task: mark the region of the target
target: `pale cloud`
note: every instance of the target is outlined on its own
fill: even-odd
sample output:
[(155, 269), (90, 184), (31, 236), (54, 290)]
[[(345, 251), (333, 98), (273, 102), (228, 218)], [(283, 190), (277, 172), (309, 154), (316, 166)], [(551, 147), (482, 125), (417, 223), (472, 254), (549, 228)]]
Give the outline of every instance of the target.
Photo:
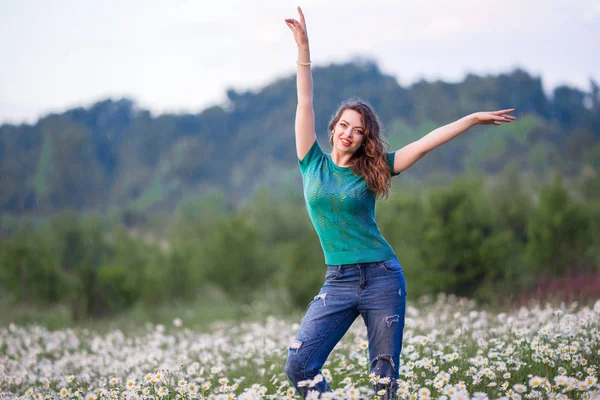
[[(104, 97), (128, 96), (154, 111), (197, 111), (209, 105), (223, 101), (226, 88), (256, 89), (276, 78), (294, 74), (296, 53), (292, 36), (282, 19), (297, 16), (295, 0), (220, 1), (188, 0), (133, 0), (96, 2), (75, 0), (58, 0), (50, 3), (39, 0), (9, 1), (0, 2), (0, 52), (4, 60), (0, 67), (0, 122), (30, 120), (49, 111), (58, 111), (77, 104), (87, 104)], [(396, 77), (404, 85), (421, 78), (459, 80), (468, 72), (484, 74), (506, 72), (517, 66), (542, 77), (548, 90), (560, 82), (587, 88), (589, 76), (598, 78), (600, 25), (599, 3), (594, 0), (549, 0), (543, 3), (535, 0), (438, 0), (408, 1), (308, 0), (301, 3), (307, 17), (313, 62), (318, 65), (346, 61), (355, 56), (368, 56), (377, 60), (384, 71)]]

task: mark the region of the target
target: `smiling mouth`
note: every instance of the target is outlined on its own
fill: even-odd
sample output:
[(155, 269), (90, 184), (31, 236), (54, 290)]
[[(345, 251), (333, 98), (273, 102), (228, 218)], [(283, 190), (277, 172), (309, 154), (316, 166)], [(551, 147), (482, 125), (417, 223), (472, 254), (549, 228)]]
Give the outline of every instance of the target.
[(340, 139), (341, 143), (346, 146), (349, 146), (353, 143), (349, 140), (345, 139)]

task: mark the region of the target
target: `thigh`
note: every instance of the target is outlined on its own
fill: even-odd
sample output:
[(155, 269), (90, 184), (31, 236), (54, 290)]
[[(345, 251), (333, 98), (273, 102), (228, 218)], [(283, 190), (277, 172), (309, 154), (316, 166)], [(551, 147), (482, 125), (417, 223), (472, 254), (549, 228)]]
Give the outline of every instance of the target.
[(355, 302), (346, 290), (338, 290), (329, 278), (316, 297), (312, 300), (304, 317), (294, 340), (289, 348), (289, 357), (302, 364), (304, 370), (312, 370), (321, 368), (330, 353), (352, 324), (358, 315)]
[(370, 266), (367, 275), (368, 282), (367, 288), (361, 297), (359, 310), (366, 324), (369, 342), (369, 355), (372, 362), (379, 357), (389, 357), (393, 360), (396, 371), (399, 363), (399, 358), (402, 347), (402, 339), (405, 321), (406, 301), (406, 284), (400, 263), (396, 258)]

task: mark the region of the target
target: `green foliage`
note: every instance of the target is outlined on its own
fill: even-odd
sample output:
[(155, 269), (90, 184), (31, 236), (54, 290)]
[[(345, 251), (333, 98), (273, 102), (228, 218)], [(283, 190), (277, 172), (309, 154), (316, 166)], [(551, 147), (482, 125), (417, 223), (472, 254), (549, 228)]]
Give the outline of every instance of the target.
[[(43, 118), (33, 125), (0, 125), (0, 182), (0, 213), (52, 215), (66, 208), (105, 212), (115, 207), (136, 212), (171, 212), (183, 197), (219, 188), (239, 205), (262, 183), (272, 184), (274, 173), (297, 169), (293, 140), (293, 117), (296, 106), (295, 76), (277, 80), (255, 92), (228, 91), (228, 107), (211, 107), (197, 114), (153, 116), (150, 112), (137, 108), (131, 99), (103, 100), (86, 109), (77, 108)], [(321, 141), (326, 140), (328, 121), (340, 102), (358, 95), (374, 106), (387, 131), (392, 151), (417, 139), (437, 127), (476, 111), (515, 107), (518, 120), (505, 126), (477, 129), (445, 145), (418, 163), (410, 172), (419, 179), (436, 180), (442, 173), (445, 180), (466, 172), (496, 175), (512, 161), (545, 180), (556, 165), (570, 177), (576, 176), (596, 158), (590, 149), (598, 144), (600, 113), (597, 84), (591, 81), (590, 93), (564, 86), (555, 89), (551, 98), (545, 95), (541, 80), (522, 70), (491, 76), (468, 75), (462, 82), (453, 83), (421, 81), (409, 87), (401, 87), (394, 77), (382, 73), (374, 61), (356, 60), (349, 63), (314, 68), (316, 132)]]
[[(463, 160), (465, 169), (469, 171), (484, 172), (496, 174), (500, 172), (503, 168), (507, 166), (507, 161), (513, 163), (524, 164), (523, 155), (528, 153), (525, 151), (527, 139), (536, 128), (541, 125), (541, 121), (535, 116), (524, 116), (513, 122), (509, 125), (498, 126), (493, 129), (478, 129), (471, 133), (468, 144), (469, 151)], [(548, 166), (542, 164), (542, 170)]]
[(410, 296), (418, 296), (432, 291), (423, 272), (427, 267), (420, 256), (419, 251), (423, 235), (425, 216), (425, 204), (421, 194), (416, 190), (406, 190), (403, 186), (398, 190), (394, 191), (390, 198), (377, 205), (376, 216), (381, 232), (395, 251), (400, 262), (407, 280), (407, 291)]
[(182, 223), (186, 221), (199, 220), (216, 217), (223, 216), (229, 213), (230, 209), (229, 202), (224, 193), (217, 189), (213, 189), (208, 191), (203, 195), (199, 197), (194, 196), (190, 196), (183, 198), (176, 208), (176, 218), (177, 222)]
[(256, 231), (256, 227), (242, 215), (238, 214), (216, 226), (210, 236), (201, 244), (203, 257), (198, 266), (203, 271), (206, 278), (218, 286), (232, 297), (246, 302), (252, 299), (254, 293), (264, 289), (274, 270), (273, 266), (274, 260), (268, 254), (261, 240)]
[(490, 200), (480, 184), (471, 182), (457, 182), (453, 187), (436, 190), (429, 197), (425, 207), (426, 216), (419, 253), (428, 272), (425, 278), (433, 292), (443, 292), (489, 300), (494, 297), (494, 284), (511, 278), (508, 264), (511, 236), (505, 231), (496, 228), (497, 224), (490, 212)]
[(73, 214), (64, 214), (51, 221), (43, 230), (24, 228), (7, 240), (0, 255), (0, 260), (3, 266), (0, 273), (0, 284), (17, 304), (42, 305), (63, 304), (67, 306), (75, 320), (118, 312), (131, 306), (141, 299), (142, 281), (149, 258), (158, 251), (155, 247), (134, 241), (126, 231), (120, 229), (112, 233), (106, 231), (102, 221), (95, 217), (77, 217)]
[(597, 172), (595, 173), (600, 173), (600, 143), (598, 143), (589, 148), (585, 149), (583, 153), (583, 158), (586, 164), (593, 168)]
[[(518, 254), (522, 254), (524, 245), (528, 242), (527, 229), (527, 222), (534, 208), (531, 198), (531, 192), (527, 192), (522, 182), (523, 180), (520, 167), (515, 163), (508, 166), (498, 177), (490, 191), (491, 200), (490, 207), (494, 219), (502, 229), (507, 229), (515, 240), (515, 245), (520, 247), (514, 251)], [(521, 260), (517, 261), (520, 265)]]
[[(296, 105), (294, 76), (278, 80), (256, 92), (228, 91), (228, 107), (211, 107), (195, 115), (153, 115), (135, 107), (131, 100), (104, 100), (87, 109), (79, 108), (41, 119), (34, 125), (0, 126), (0, 233), (7, 235), (0, 245), (0, 286), (6, 301), (21, 305), (66, 307), (74, 320), (113, 314), (143, 306), (152, 308), (175, 302), (193, 302), (217, 292), (220, 300), (249, 304), (267, 291), (275, 291), (284, 305), (302, 309), (313, 298), (324, 278), (323, 254), (305, 209), (293, 143), (293, 116)], [(440, 126), (475, 111), (514, 107), (519, 120), (499, 127), (479, 127), (432, 152), (394, 182), (394, 195), (378, 206), (377, 219), (383, 233), (397, 253), (407, 277), (409, 297), (441, 290), (490, 302), (513, 293), (540, 276), (597, 272), (600, 254), (593, 244), (600, 242), (600, 228), (599, 105), (597, 85), (593, 82), (591, 94), (563, 86), (554, 91), (552, 99), (545, 96), (541, 80), (521, 70), (495, 76), (467, 76), (461, 83), (420, 82), (403, 89), (393, 77), (383, 74), (374, 62), (362, 61), (314, 68), (316, 133), (325, 144), (329, 119), (340, 102), (357, 94), (374, 106), (384, 125), (392, 152)], [(107, 214), (108, 218), (70, 214), (57, 216), (34, 228), (44, 217), (66, 209)], [(570, 186), (557, 183), (541, 188), (539, 202), (532, 201), (541, 186), (559, 169)], [(486, 176), (480, 179), (453, 181), (458, 174)]]
[(23, 304), (41, 304), (45, 302), (58, 302), (65, 298), (66, 283), (61, 275), (61, 271), (57, 267), (47, 237), (27, 225), (2, 244), (0, 255), (0, 287), (5, 294), (10, 294), (16, 303)]
[(439, 126), (430, 120), (426, 120), (420, 123), (416, 128), (412, 128), (401, 120), (394, 120), (387, 132), (388, 142), (392, 151), (396, 150), (412, 142), (417, 140), (426, 134), (438, 127)]
[(558, 158), (553, 145), (546, 141), (538, 141), (532, 148), (529, 153), (528, 162), (529, 168), (533, 173), (539, 177), (544, 178), (545, 175), (549, 174), (548, 165), (557, 165)]
[[(241, 206), (233, 209), (222, 192), (214, 190), (199, 198), (189, 196), (180, 202), (175, 215), (167, 221), (163, 230), (141, 231), (89, 216), (68, 213), (55, 218), (42, 228), (24, 227), (3, 240), (0, 250), (0, 288), (4, 294), (1, 302), (23, 307), (68, 309), (72, 320), (118, 314), (141, 307), (155, 309), (172, 304), (192, 304), (213, 295), (220, 302), (250, 305), (270, 292), (281, 309), (295, 310), (304, 309), (317, 293), (324, 280), (325, 266), (320, 244), (306, 212), (303, 198), (288, 192), (274, 192), (263, 187)], [(458, 180), (435, 189), (415, 188), (403, 182), (394, 186), (392, 196), (378, 205), (377, 220), (384, 236), (395, 250), (406, 276), (409, 296), (413, 298), (429, 293), (443, 292), (466, 296), (488, 303), (507, 302), (541, 277), (558, 277), (575, 273), (596, 274), (600, 254), (595, 244), (600, 236), (600, 210), (595, 202), (577, 202), (560, 181), (541, 187), (538, 202), (533, 202), (536, 192), (526, 186), (519, 166), (513, 163), (492, 182), (477, 178)]]
[[(107, 242), (110, 247), (110, 254), (98, 268), (96, 284), (99, 288), (99, 295), (103, 300), (105, 309), (109, 314), (114, 314), (130, 308), (136, 304), (142, 299), (147, 300), (142, 296), (152, 297), (147, 291), (146, 281), (151, 281), (149, 274), (152, 260), (156, 257), (159, 250), (155, 245), (142, 242), (133, 238), (130, 232), (122, 227), (117, 227), (110, 232)], [(153, 286), (152, 289), (158, 289), (156, 295), (161, 293), (159, 286)]]
[(163, 186), (159, 180), (155, 179), (150, 185), (132, 205), (132, 208), (136, 210), (145, 211), (150, 210), (152, 205), (163, 200), (164, 192), (165, 191)]
[[(100, 165), (94, 156), (94, 150), (86, 128), (61, 117), (50, 117), (40, 122), (40, 129), (44, 138), (44, 145), (39, 164), (39, 168), (34, 183), (36, 190), (37, 200), (42, 210), (54, 210), (58, 204), (76, 209), (92, 209), (100, 204), (102, 197), (99, 192), (103, 190), (105, 177)], [(66, 193), (76, 194), (66, 199), (62, 196)]]
[(70, 213), (53, 220), (45, 229), (44, 234), (48, 241), (53, 253), (54, 258), (64, 276), (64, 282), (66, 286), (65, 295), (69, 304), (75, 320), (81, 319), (88, 316), (99, 315), (104, 312), (103, 303), (103, 297), (96, 283), (98, 270), (103, 261), (109, 254), (109, 248), (103, 233), (102, 222), (97, 218), (92, 217), (86, 218), (80, 218)]
[(553, 277), (592, 272), (597, 267), (593, 264), (595, 248), (593, 238), (593, 213), (588, 207), (574, 202), (559, 178), (554, 183), (541, 189), (539, 203), (535, 211), (528, 220), (527, 228), (528, 242), (526, 252), (528, 260), (532, 268), (540, 275)]
[(35, 177), (33, 183), (36, 190), (37, 194), (44, 196), (48, 194), (50, 190), (49, 186), (47, 182), (48, 178), (47, 176), (51, 168), (51, 160), (53, 151), (52, 148), (52, 138), (49, 134), (45, 136), (43, 145), (36, 176)]
[(289, 296), (291, 305), (298, 309), (305, 309), (317, 293), (324, 281), (325, 273), (325, 265), (324, 258), (319, 241), (313, 230), (305, 233), (293, 242), (288, 242), (279, 246), (273, 254), (277, 259), (279, 270), (278, 278), (279, 276), (278, 287), (284, 289)]

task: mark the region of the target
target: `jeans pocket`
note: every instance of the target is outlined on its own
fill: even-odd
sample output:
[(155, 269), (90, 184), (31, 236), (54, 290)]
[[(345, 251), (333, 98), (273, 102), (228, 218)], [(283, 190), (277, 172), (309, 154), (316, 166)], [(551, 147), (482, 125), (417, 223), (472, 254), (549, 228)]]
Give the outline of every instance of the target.
[(328, 265), (327, 267), (327, 271), (325, 277), (326, 280), (332, 280), (336, 279), (339, 275), (341, 268), (341, 266), (337, 265)]
[(398, 262), (397, 258), (393, 258), (388, 260), (380, 262), (380, 265), (385, 272), (394, 274), (401, 273), (402, 273), (402, 268), (399, 261)]

